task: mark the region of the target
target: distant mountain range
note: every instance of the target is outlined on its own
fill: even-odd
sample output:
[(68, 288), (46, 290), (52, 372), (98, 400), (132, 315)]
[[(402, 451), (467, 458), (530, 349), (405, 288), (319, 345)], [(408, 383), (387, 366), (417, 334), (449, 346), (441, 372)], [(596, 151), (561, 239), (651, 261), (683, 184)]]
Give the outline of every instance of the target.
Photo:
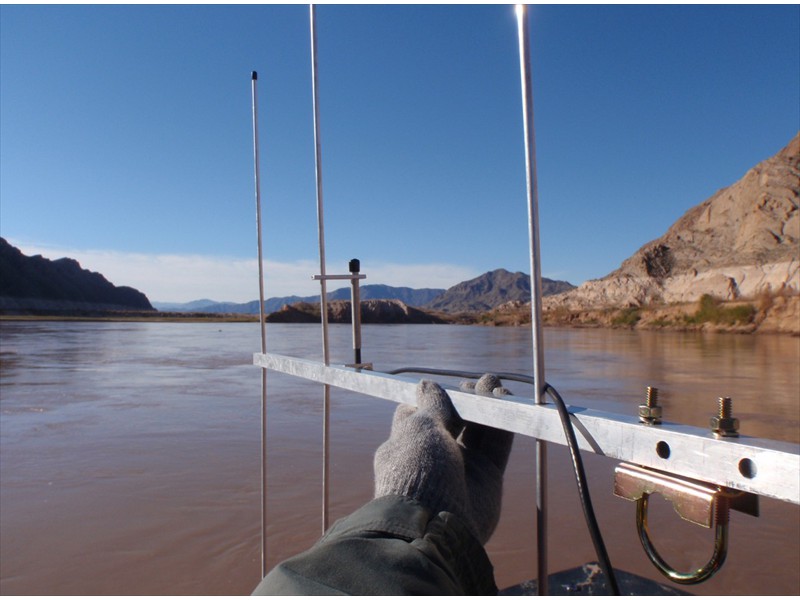
[[(417, 289), (376, 284), (369, 284), (360, 287), (361, 300), (398, 300), (407, 306), (442, 312), (474, 312), (488, 310), (506, 302), (515, 300), (525, 302), (530, 301), (530, 285), (529, 276), (520, 272), (512, 273), (504, 269), (497, 269), (447, 289)], [(258, 300), (245, 303), (228, 303), (209, 300), (198, 300), (188, 303), (153, 303), (157, 309), (163, 311), (217, 313), (258, 314)], [(289, 296), (268, 298), (264, 303), (266, 314), (277, 312), (287, 305), (319, 303), (319, 295), (311, 296)], [(543, 278), (543, 295), (559, 293), (575, 288), (571, 283)], [(344, 287), (328, 293), (328, 301), (350, 300), (351, 287)]]
[(145, 295), (131, 287), (113, 285), (100, 274), (83, 269), (77, 261), (69, 258), (50, 260), (38, 255), (29, 257), (0, 237), (0, 310), (11, 313), (18, 312), (51, 313), (77, 311), (155, 311)]
[[(422, 306), (444, 293), (445, 289), (414, 289), (407, 287), (396, 287), (379, 284), (367, 284), (360, 287), (360, 296), (362, 300), (384, 299), (399, 300), (409, 306)], [(186, 303), (163, 303), (155, 302), (153, 306), (162, 311), (220, 313), (259, 314), (258, 300), (242, 303), (216, 302), (212, 300), (197, 300)], [(264, 305), (265, 313), (272, 313), (280, 310), (283, 306), (301, 303), (319, 303), (319, 295), (307, 296), (293, 296), (273, 297), (265, 300)], [(328, 293), (328, 300), (332, 301), (345, 300), (350, 300), (351, 294), (350, 287), (343, 287)]]

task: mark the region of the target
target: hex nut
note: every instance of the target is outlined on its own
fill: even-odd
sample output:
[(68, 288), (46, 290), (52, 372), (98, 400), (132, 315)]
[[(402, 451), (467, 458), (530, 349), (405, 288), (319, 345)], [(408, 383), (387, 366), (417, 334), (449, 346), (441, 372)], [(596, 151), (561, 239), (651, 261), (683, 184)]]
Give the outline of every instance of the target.
[(710, 427), (713, 433), (725, 437), (731, 437), (738, 436), (739, 422), (738, 418), (714, 416), (710, 418)]
[(650, 407), (646, 405), (639, 405), (639, 418), (644, 422), (649, 422), (660, 421), (662, 416), (662, 406), (654, 406)]

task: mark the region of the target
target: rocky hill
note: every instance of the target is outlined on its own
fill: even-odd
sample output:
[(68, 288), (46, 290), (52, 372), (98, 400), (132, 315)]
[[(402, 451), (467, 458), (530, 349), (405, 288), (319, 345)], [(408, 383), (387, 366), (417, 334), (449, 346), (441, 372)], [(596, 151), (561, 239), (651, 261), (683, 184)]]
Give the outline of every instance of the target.
[[(497, 269), (465, 282), (455, 285), (426, 305), (426, 309), (448, 312), (465, 312), (486, 311), (511, 301), (529, 302), (531, 297), (529, 276), (520, 272), (512, 273), (504, 269)], [(542, 278), (543, 296), (560, 293), (575, 288), (571, 283)]]
[(0, 237), (0, 311), (8, 313), (60, 313), (78, 311), (155, 311), (144, 293), (130, 287), (113, 285), (100, 274), (83, 269), (77, 261), (69, 258), (51, 260), (38, 256), (29, 257)]
[(800, 289), (800, 139), (799, 133), (783, 150), (749, 170), (741, 179), (688, 211), (659, 238), (646, 244), (616, 270), (602, 279), (590, 281), (571, 291), (543, 299), (544, 310), (563, 309), (573, 310), (608, 307), (634, 307), (655, 303), (695, 302), (707, 294), (723, 301), (751, 298), (763, 293), (797, 293)]
[[(361, 319), (363, 324), (381, 323), (386, 324), (440, 324), (446, 321), (437, 316), (409, 306), (399, 300), (372, 300), (361, 301)], [(267, 322), (284, 323), (320, 323), (320, 303), (308, 303), (302, 302), (290, 305), (286, 305), (276, 312), (270, 313), (266, 318)], [(328, 319), (330, 323), (351, 323), (351, 302), (339, 300), (328, 302)]]

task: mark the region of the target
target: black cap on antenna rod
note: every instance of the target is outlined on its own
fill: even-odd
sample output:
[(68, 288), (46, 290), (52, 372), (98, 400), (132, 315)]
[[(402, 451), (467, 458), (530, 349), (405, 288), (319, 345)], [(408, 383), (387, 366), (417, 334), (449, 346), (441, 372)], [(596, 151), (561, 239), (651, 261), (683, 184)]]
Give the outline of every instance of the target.
[(256, 71), (252, 71), (252, 80), (257, 80), (257, 73)]

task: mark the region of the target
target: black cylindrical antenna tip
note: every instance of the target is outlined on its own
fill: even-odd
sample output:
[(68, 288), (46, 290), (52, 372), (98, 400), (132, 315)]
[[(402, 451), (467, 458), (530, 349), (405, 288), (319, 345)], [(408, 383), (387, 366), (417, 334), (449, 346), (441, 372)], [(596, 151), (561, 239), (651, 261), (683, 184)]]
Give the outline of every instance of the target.
[(256, 71), (252, 71), (252, 80), (257, 80), (258, 76)]

